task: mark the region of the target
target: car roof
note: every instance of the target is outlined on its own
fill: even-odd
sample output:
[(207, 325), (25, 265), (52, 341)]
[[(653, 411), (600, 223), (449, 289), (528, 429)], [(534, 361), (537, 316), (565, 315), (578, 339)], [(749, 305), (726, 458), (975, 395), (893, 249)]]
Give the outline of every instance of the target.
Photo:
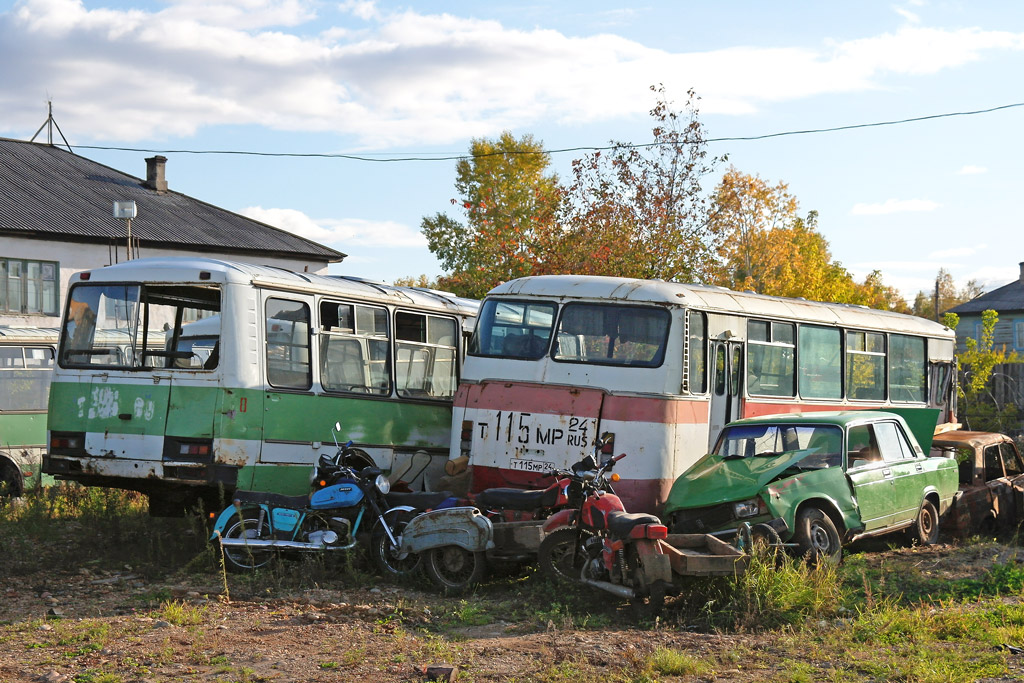
[(933, 447), (938, 446), (953, 446), (964, 445), (975, 447), (996, 444), (1006, 442), (1012, 442), (1012, 439), (1004, 434), (989, 432), (961, 430), (953, 430), (936, 435), (933, 441)]
[(734, 421), (726, 426), (760, 424), (782, 424), (797, 423), (805, 425), (812, 425), (817, 424), (844, 427), (850, 424), (870, 421), (891, 420), (896, 419), (903, 423), (903, 418), (895, 413), (875, 410), (847, 410), (845, 411), (831, 411), (781, 414), (747, 418)]

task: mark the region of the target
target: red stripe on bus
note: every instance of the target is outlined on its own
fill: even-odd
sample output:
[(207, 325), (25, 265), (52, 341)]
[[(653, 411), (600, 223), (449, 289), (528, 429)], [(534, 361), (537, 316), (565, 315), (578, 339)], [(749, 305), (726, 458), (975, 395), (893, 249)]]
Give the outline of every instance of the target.
[(603, 394), (602, 390), (557, 386), (528, 385), (497, 381), (470, 385), (463, 385), (459, 388), (455, 401), (456, 406), (471, 409), (479, 409), (554, 414), (564, 414), (585, 418), (595, 418), (599, 416)]
[(831, 411), (860, 410), (885, 410), (884, 404), (870, 405), (857, 404), (853, 405), (839, 403), (831, 404), (810, 404), (794, 402), (782, 402), (764, 403), (745, 400), (743, 410), (743, 417), (758, 417), (766, 415)]
[(707, 400), (673, 400), (637, 397), (633, 396), (607, 396), (604, 401), (601, 416), (602, 420), (611, 420), (627, 422), (644, 422), (670, 424), (707, 424), (710, 406)]

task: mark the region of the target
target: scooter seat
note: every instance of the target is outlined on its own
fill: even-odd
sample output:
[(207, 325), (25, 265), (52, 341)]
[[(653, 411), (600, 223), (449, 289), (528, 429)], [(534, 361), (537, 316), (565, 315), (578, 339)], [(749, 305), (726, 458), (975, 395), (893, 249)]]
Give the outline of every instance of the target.
[(476, 495), (475, 502), (478, 506), (486, 508), (506, 509), (520, 511), (530, 511), (545, 507), (551, 507), (557, 502), (558, 490), (554, 488), (550, 489), (526, 490), (511, 488), (491, 488), (483, 491)]
[(237, 501), (243, 504), (265, 504), (272, 507), (280, 507), (296, 509), (300, 510), (308, 507), (310, 498), (306, 495), (290, 496), (269, 492), (237, 490), (232, 497), (233, 501)]
[(661, 520), (657, 517), (651, 514), (643, 513), (632, 513), (616, 511), (612, 511), (607, 514), (607, 527), (611, 536), (618, 539), (627, 538), (634, 527), (645, 524), (661, 524)]
[(407, 506), (419, 510), (432, 509), (436, 508), (449, 498), (453, 497), (453, 493), (446, 491), (438, 492), (392, 492), (386, 495), (386, 500), (389, 507), (402, 506)]

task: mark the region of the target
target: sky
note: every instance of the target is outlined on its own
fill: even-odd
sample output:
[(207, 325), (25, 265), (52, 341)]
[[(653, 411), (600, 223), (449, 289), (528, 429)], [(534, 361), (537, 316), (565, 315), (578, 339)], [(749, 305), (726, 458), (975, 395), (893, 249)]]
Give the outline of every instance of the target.
[[(907, 297), (932, 288), (939, 268), (946, 268), (960, 285), (973, 278), (988, 289), (1018, 278), (1024, 255), (1021, 203), (1024, 108), (1024, 91), (1024, 7), (1017, 1), (926, 0), (834, 2), (697, 1), (421, 2), (397, 3), (380, 0), (0, 0), (0, 136), (29, 139), (46, 119), (49, 100), (57, 123), (75, 153), (143, 178), (146, 156), (165, 154), (169, 188), (316, 240), (350, 255), (329, 271), (382, 280), (442, 272), (419, 230), (423, 217), (445, 212), (457, 219), (454, 160), (398, 161), (394, 159), (464, 155), (472, 138), (531, 134), (551, 150), (651, 140), (652, 85), (661, 83), (680, 111), (691, 88), (699, 97), (699, 117), (710, 140), (850, 126), (1005, 107), (992, 112), (832, 132), (709, 142), (708, 152), (729, 158), (703, 184), (710, 193), (728, 165), (771, 182), (785, 182), (804, 213), (815, 210), (834, 257), (860, 279), (876, 268)], [(191, 154), (181, 150), (353, 155), (366, 159)], [(552, 169), (568, 180), (572, 161), (585, 152), (552, 153)]]

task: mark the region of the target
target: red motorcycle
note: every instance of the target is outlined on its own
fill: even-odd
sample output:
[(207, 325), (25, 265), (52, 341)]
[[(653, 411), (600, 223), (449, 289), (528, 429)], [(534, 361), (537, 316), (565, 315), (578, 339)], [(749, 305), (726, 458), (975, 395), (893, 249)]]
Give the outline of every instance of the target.
[(592, 455), (574, 466), (572, 472), (558, 471), (559, 476), (570, 480), (582, 490), (578, 505), (561, 511), (548, 518), (543, 528), (546, 535), (539, 548), (539, 561), (542, 571), (554, 579), (578, 582), (631, 600), (655, 613), (662, 607), (666, 595), (674, 592), (672, 580), (672, 564), (662, 541), (668, 538), (668, 530), (655, 515), (640, 513), (628, 513), (608, 482), (619, 479), (615, 474), (608, 475), (615, 463), (627, 456), (623, 454), (607, 459), (601, 466)]

